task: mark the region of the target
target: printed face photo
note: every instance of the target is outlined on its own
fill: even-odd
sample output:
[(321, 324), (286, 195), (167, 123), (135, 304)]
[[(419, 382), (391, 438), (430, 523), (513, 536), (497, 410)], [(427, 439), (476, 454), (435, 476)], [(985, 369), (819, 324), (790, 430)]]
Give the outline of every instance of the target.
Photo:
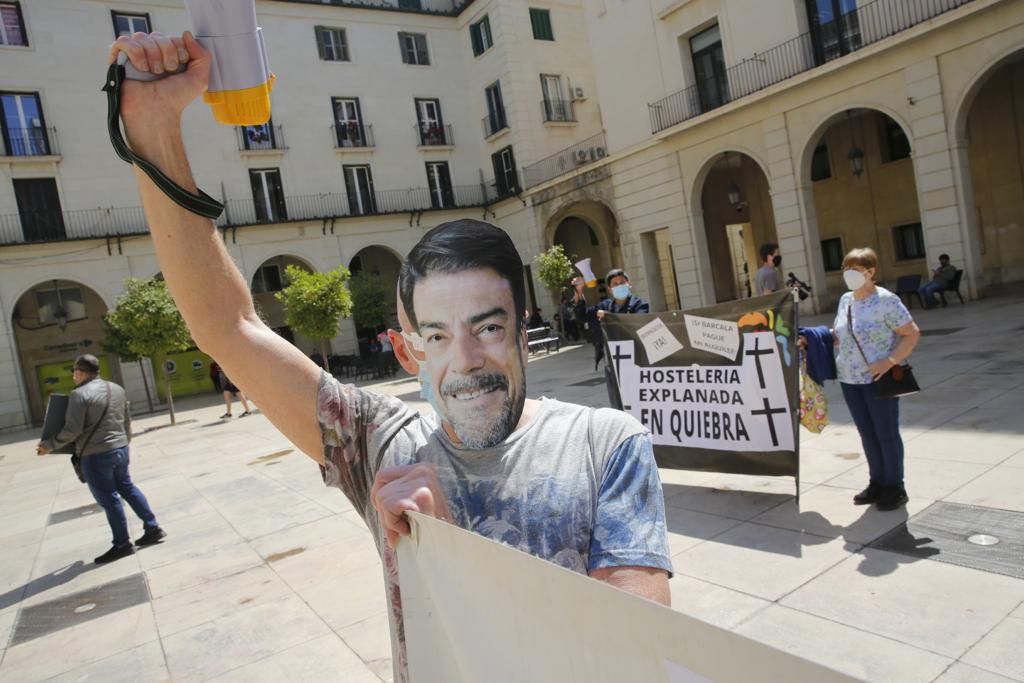
[(517, 325), (513, 295), (508, 282), (491, 269), (475, 269), (454, 273), (433, 273), (416, 284), (413, 299), (419, 333), (423, 339), (427, 372), (437, 395), (440, 412), (465, 447), (480, 449), (500, 444), (515, 429), (522, 414), (525, 398), (525, 373), (526, 349), (523, 333)]

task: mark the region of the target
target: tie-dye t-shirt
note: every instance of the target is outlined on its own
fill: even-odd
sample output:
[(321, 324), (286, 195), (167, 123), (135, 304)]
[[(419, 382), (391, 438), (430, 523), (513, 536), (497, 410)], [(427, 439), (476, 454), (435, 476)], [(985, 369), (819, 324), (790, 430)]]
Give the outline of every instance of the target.
[(318, 394), (318, 419), (321, 427), (325, 460), (323, 474), (326, 485), (342, 488), (372, 532), (383, 561), (390, 620), (395, 680), (408, 680), (397, 557), (387, 545), (369, 494), (379, 468), (425, 462), (434, 463), (455, 524), (583, 574), (602, 567), (641, 566), (671, 570), (666, 533), (663, 497), (649, 433), (633, 417), (611, 409), (592, 409), (543, 398), (533, 419), (494, 448), (473, 450), (456, 447), (432, 417), (424, 417), (394, 397), (375, 394), (342, 383), (323, 373)]
[[(872, 363), (885, 359), (892, 354), (899, 341), (896, 329), (912, 322), (913, 318), (898, 296), (877, 285), (873, 294), (861, 300), (854, 299), (852, 291), (845, 293), (840, 300), (833, 329), (839, 341), (836, 359), (838, 381), (849, 384), (871, 384), (873, 379), (864, 356)], [(853, 331), (856, 335), (856, 342), (850, 332), (847, 313), (852, 304)], [(857, 346), (858, 340), (863, 351), (863, 357)]]

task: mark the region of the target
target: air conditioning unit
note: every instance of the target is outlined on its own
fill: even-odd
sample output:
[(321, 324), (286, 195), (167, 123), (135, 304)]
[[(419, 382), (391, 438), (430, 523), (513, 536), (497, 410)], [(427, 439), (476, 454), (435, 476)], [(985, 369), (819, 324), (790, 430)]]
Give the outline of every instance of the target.
[(601, 159), (607, 156), (607, 150), (603, 147), (599, 146), (590, 149), (590, 154), (592, 158), (596, 160)]
[(577, 164), (584, 164), (590, 161), (590, 154), (588, 150), (584, 149), (580, 149), (575, 151), (574, 157)]
[(585, 90), (581, 87), (574, 87), (573, 90), (573, 100), (586, 100)]

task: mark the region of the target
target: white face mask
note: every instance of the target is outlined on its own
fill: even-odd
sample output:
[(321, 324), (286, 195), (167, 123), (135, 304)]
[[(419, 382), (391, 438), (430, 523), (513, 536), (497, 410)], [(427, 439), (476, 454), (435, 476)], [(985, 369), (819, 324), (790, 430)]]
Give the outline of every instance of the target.
[(843, 278), (849, 290), (854, 291), (859, 289), (867, 283), (867, 277), (863, 272), (851, 269), (850, 269), (843, 272)]

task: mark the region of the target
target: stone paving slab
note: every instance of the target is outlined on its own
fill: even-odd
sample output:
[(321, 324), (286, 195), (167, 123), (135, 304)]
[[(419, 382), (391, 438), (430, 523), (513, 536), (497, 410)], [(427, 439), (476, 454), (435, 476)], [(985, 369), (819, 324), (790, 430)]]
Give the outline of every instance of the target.
[[(139, 417), (132, 449), (132, 473), (170, 534), (166, 542), (101, 568), (90, 561), (110, 545), (102, 515), (70, 515), (94, 503), (63, 456), (35, 457), (33, 431), (0, 435), (0, 681), (120, 681), (391, 681), (392, 673), (380, 561), (362, 521), (338, 491), (324, 487), (318, 470), (260, 415), (220, 421), (221, 399), (212, 394), (178, 401), (179, 426), (168, 427), (166, 413)], [(802, 432), (800, 502), (792, 479), (661, 470), (675, 575), (670, 582), (675, 609), (872, 681), (1024, 682), (1019, 644), (1024, 638), (1024, 580), (861, 546), (913, 519), (934, 500), (1020, 511), (1024, 481), (1024, 447), (1019, 406), (1024, 404), (1024, 348), (1006, 344), (1024, 324), (1024, 295), (913, 313), (927, 333), (912, 361), (925, 391), (901, 402), (911, 503), (904, 512), (884, 513), (850, 504), (849, 497), (867, 482), (861, 446), (835, 382), (826, 384), (833, 422), (820, 436)], [(34, 606), (137, 574), (144, 576), (153, 600), (12, 646), (15, 621)], [(589, 347), (569, 347), (530, 359), (527, 393), (596, 406), (608, 400)], [(382, 393), (411, 397), (410, 404), (426, 411), (413, 378), (399, 377), (382, 383), (360, 382)], [(806, 316), (806, 324), (831, 324), (833, 315)], [(132, 536), (141, 534), (141, 524), (129, 513)]]

